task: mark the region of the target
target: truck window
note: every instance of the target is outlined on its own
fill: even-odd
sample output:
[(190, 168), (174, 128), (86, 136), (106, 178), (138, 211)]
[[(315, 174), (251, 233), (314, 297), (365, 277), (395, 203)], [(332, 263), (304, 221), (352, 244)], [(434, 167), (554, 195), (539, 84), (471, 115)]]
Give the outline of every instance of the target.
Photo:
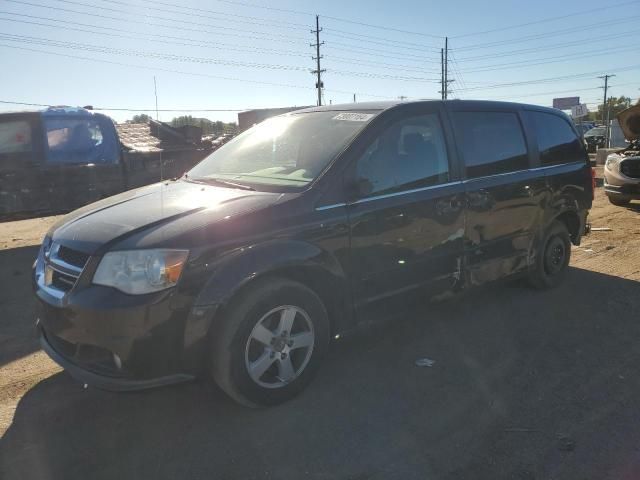
[(390, 126), (375, 140), (358, 160), (357, 167), (357, 177), (370, 181), (372, 194), (387, 193), (440, 184), (449, 181), (449, 167), (447, 153), (442, 128), (437, 114), (428, 114), (402, 120)]
[(33, 151), (31, 124), (25, 120), (10, 120), (8, 121), (0, 121), (0, 155), (5, 154), (28, 153)]
[(532, 111), (527, 113), (531, 119), (535, 129), (541, 164), (542, 166), (584, 161), (584, 151), (580, 140), (576, 135), (567, 121), (559, 116), (542, 112), (534, 112)]
[(475, 178), (528, 169), (528, 154), (522, 129), (517, 114), (506, 112), (456, 112), (454, 115), (455, 131), (459, 145), (462, 151), (466, 169), (466, 178)]
[(55, 164), (108, 164), (117, 163), (118, 158), (117, 153), (111, 133), (106, 131), (98, 118), (72, 118), (62, 116), (58, 117), (49, 117), (44, 119), (44, 123), (48, 148), (47, 155), (47, 162)]

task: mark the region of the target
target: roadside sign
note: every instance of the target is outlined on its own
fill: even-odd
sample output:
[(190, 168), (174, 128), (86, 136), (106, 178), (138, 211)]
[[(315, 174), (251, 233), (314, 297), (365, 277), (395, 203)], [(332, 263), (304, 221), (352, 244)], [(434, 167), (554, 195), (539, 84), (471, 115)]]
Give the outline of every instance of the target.
[(565, 97), (561, 98), (553, 98), (553, 108), (564, 110), (568, 110), (575, 106), (580, 104), (580, 97)]
[(571, 114), (572, 118), (581, 118), (587, 116), (589, 112), (586, 104), (578, 104), (580, 105), (576, 105), (571, 108)]

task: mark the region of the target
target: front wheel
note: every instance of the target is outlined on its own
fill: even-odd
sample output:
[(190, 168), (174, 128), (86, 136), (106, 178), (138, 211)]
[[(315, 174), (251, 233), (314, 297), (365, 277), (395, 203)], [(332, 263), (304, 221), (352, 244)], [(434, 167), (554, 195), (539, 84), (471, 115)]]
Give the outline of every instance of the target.
[(608, 198), (611, 204), (618, 206), (627, 206), (630, 202), (631, 201), (629, 198), (618, 196), (608, 196)]
[(213, 345), (211, 370), (214, 380), (227, 394), (240, 403), (252, 407), (280, 404), (300, 393), (312, 379), (329, 344), (329, 325), (326, 310), (321, 300), (314, 292), (303, 285), (289, 280), (271, 278), (257, 283), (239, 294), (224, 311), (219, 325), (211, 332)]
[(536, 259), (529, 272), (529, 283), (534, 287), (540, 289), (549, 289), (558, 286), (562, 281), (566, 275), (570, 259), (571, 249), (571, 243), (569, 233), (566, 226), (562, 222), (554, 221), (545, 234), (540, 245), (538, 252), (536, 252)]

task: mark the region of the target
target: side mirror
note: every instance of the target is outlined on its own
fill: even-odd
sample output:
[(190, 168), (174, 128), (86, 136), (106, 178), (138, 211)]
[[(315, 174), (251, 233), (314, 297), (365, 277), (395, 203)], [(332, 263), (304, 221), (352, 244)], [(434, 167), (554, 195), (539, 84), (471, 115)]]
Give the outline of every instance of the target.
[(351, 182), (351, 183), (348, 187), (348, 196), (352, 199), (357, 199), (365, 197), (369, 195), (373, 190), (373, 186), (371, 182), (367, 179), (360, 177)]

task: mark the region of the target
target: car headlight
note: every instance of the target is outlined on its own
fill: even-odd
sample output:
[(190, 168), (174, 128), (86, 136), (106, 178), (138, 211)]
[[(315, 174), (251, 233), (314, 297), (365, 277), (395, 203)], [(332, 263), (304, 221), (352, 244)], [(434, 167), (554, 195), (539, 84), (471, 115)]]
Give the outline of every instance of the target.
[(110, 286), (129, 294), (146, 294), (166, 289), (176, 285), (180, 277), (189, 252), (185, 250), (173, 250), (155, 249), (148, 250), (114, 251), (104, 255), (94, 275), (93, 283), (99, 285)]
[(619, 171), (619, 166), (621, 158), (617, 155), (609, 155), (607, 158), (605, 165), (606, 168), (611, 171)]

